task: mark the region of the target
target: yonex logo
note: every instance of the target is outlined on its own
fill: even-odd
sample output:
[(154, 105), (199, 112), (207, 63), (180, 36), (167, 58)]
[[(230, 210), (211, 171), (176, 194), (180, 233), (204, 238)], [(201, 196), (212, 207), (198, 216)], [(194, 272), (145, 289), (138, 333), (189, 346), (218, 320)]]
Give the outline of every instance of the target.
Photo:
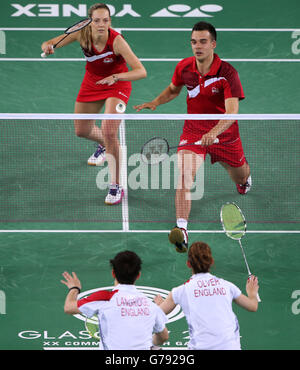
[[(68, 4), (26, 4), (28, 5), (14, 3), (10, 5), (16, 10), (10, 15), (13, 17), (27, 16), (28, 17), (61, 17), (59, 16), (68, 17), (75, 15), (86, 18), (88, 6), (85, 4), (72, 5)], [(191, 17), (195, 18), (204, 17), (213, 17), (215, 13), (222, 11), (223, 7), (216, 4), (205, 4), (199, 7), (194, 8), (186, 4), (172, 4), (164, 8), (158, 10), (152, 9), (147, 12), (147, 14), (144, 13), (143, 16), (172, 18), (177, 17)], [(132, 17), (142, 17), (142, 15), (135, 10), (132, 4), (122, 4), (122, 9), (110, 4), (107, 4), (110, 9), (111, 15), (117, 17), (131, 16)]]
[[(159, 294), (161, 295), (163, 299), (165, 299), (169, 293), (169, 291), (162, 289), (154, 287), (144, 286), (136, 286), (137, 290), (143, 293), (149, 298), (153, 300), (155, 296)], [(172, 312), (171, 312), (167, 315), (168, 319), (168, 323), (170, 323), (178, 320), (184, 317), (184, 315), (180, 307), (180, 306), (177, 305)], [(111, 290), (115, 287), (113, 286), (109, 286), (105, 287), (99, 288), (83, 292), (78, 295), (78, 299), (84, 298), (85, 297), (97, 291), (104, 290)], [(79, 315), (73, 315), (77, 318), (83, 321), (86, 321), (86, 319), (83, 315), (77, 314)], [(92, 318), (88, 320), (90, 323), (97, 324), (97, 318)]]
[(210, 17), (214, 16), (210, 13), (220, 12), (219, 11), (223, 10), (222, 6), (217, 5), (213, 4), (203, 5), (198, 8), (193, 9), (190, 5), (182, 4), (175, 4), (162, 9), (155, 13), (150, 16), (153, 17), (196, 17), (194, 18), (203, 17)]

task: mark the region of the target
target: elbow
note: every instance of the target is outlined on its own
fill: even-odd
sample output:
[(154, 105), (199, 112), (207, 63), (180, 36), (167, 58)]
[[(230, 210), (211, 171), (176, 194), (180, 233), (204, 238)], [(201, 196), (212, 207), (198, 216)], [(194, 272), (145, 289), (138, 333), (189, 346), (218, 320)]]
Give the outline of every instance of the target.
[(65, 307), (64, 308), (64, 313), (68, 314), (72, 314), (71, 310), (69, 309), (71, 308)]
[(77, 306), (69, 305), (65, 305), (64, 307), (64, 311), (66, 314), (73, 315), (77, 313), (78, 313), (77, 310)]
[(141, 71), (141, 79), (148, 77), (147, 76), (147, 72), (145, 68), (143, 66), (143, 69)]
[(257, 312), (258, 308), (258, 302), (253, 303), (249, 308), (248, 306), (248, 311), (253, 312)]

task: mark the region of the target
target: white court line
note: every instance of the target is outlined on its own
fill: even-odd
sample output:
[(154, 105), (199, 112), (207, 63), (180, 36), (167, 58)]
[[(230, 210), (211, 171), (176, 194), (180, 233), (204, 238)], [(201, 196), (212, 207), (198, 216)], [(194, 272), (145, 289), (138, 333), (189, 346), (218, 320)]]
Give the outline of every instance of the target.
[(128, 199), (128, 195), (127, 180), (128, 176), (127, 171), (127, 152), (126, 137), (125, 124), (125, 120), (122, 120), (120, 126), (119, 132), (120, 142), (120, 148), (122, 157), (121, 162), (120, 179), (120, 183), (123, 188), (124, 194), (124, 196), (122, 202), (122, 225), (124, 233), (129, 231), (129, 218)]
[[(131, 233), (169, 233), (171, 230), (126, 230), (128, 231), (120, 230), (33, 230), (21, 230), (15, 229), (17, 230), (0, 230), (0, 233), (122, 233), (126, 232)], [(247, 234), (300, 234), (300, 230), (247, 230)], [(226, 233), (222, 230), (189, 230), (189, 233), (205, 233), (209, 234)]]
[[(300, 30), (300, 28), (216, 28), (216, 32), (292, 32)], [(114, 30), (123, 31), (141, 31), (150, 32), (154, 31), (165, 32), (171, 32), (173, 31), (178, 32), (182, 31), (183, 32), (191, 32), (192, 28), (126, 28), (118, 27)], [(42, 28), (22, 27), (19, 28), (15, 27), (0, 27), (0, 30), (5, 31), (65, 31), (65, 28), (58, 27), (54, 28), (40, 27)]]
[[(50, 58), (52, 57), (46, 58), (4, 58), (0, 57), (0, 61), (19, 62), (17, 61), (24, 62), (84, 62), (87, 60), (84, 58)], [(241, 59), (243, 58), (222, 58), (222, 60), (229, 62), (300, 62), (300, 58), (298, 59), (264, 59), (260, 58), (260, 59), (253, 58), (251, 59), (247, 58)], [(182, 58), (138, 58), (143, 62), (178, 62), (182, 60)]]

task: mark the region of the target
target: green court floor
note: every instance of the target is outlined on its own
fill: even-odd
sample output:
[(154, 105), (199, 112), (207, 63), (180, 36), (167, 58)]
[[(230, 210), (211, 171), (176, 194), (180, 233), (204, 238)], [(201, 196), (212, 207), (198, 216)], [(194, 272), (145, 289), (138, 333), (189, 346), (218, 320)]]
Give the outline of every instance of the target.
[[(106, 190), (97, 188), (97, 176), (101, 168), (86, 167), (86, 160), (94, 149), (94, 144), (75, 137), (72, 121), (25, 121), (1, 122), (0, 178), (0, 349), (24, 349), (33, 350), (98, 348), (96, 341), (88, 336), (82, 320), (64, 314), (63, 307), (66, 290), (60, 281), (63, 270), (76, 271), (83, 283), (83, 293), (93, 289), (111, 287), (113, 283), (108, 262), (119, 251), (129, 249), (138, 253), (143, 261), (142, 275), (137, 285), (151, 297), (161, 291), (166, 292), (190, 278), (185, 263), (186, 256), (177, 254), (168, 242), (167, 233), (174, 224), (174, 190), (128, 190), (128, 219), (124, 220), (123, 206), (108, 207), (103, 204)], [(300, 243), (299, 149), (298, 140), (300, 130), (299, 121), (240, 122), (241, 134), (254, 179), (253, 190), (245, 197), (240, 197), (223, 169), (206, 161), (204, 198), (192, 204), (190, 242), (203, 240), (211, 246), (215, 260), (213, 273), (236, 284), (245, 293), (247, 273), (238, 243), (229, 239), (222, 233), (219, 218), (220, 207), (224, 202), (235, 201), (242, 207), (248, 222), (248, 231), (243, 241), (250, 268), (259, 277), (261, 302), (257, 313), (250, 313), (234, 307), (239, 320), (242, 349), (299, 349), (300, 289), (299, 283)], [(181, 7), (166, 0), (146, 4), (132, 0), (130, 9), (125, 7), (130, 2), (112, 0), (110, 4), (114, 7), (113, 26), (119, 28), (147, 69), (147, 80), (133, 82), (133, 92), (127, 109), (127, 113), (134, 113), (133, 105), (152, 99), (169, 84), (175, 67), (180, 59), (191, 55), (189, 43), (189, 31), (198, 20), (210, 21), (219, 29), (217, 53), (238, 70), (246, 97), (240, 104), (240, 113), (299, 113), (298, 100), (300, 89), (297, 77), (299, 66), (298, 2), (258, 1), (247, 2), (219, 0), (214, 8), (193, 0), (183, 3)], [(76, 96), (84, 73), (85, 62), (77, 44), (56, 52), (53, 59), (40, 60), (40, 44), (45, 40), (60, 34), (64, 28), (78, 20), (79, 14), (67, 15), (68, 5), (52, 0), (28, 6), (27, 14), (13, 15), (18, 11), (11, 2), (1, 5), (0, 26), (0, 43), (5, 41), (5, 50), (0, 44), (0, 113), (72, 113)], [(170, 121), (167, 125), (152, 121), (150, 125), (126, 122), (125, 127), (128, 156), (138, 151), (144, 139), (160, 132), (177, 141), (181, 128), (180, 123)], [(185, 348), (188, 340), (187, 323), (179, 310), (168, 325), (170, 340), (163, 348)], [(176, 100), (158, 108), (157, 113), (177, 114), (186, 113), (185, 91)], [(77, 9), (82, 2), (73, 0), (72, 6)], [(54, 8), (58, 15), (48, 16)], [(122, 8), (130, 12), (122, 15)], [(159, 12), (165, 16), (152, 16)]]

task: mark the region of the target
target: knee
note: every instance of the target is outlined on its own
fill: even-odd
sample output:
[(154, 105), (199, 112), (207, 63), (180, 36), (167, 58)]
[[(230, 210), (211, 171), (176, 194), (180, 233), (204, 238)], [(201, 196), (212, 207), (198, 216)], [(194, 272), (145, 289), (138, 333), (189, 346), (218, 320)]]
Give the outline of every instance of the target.
[(189, 171), (181, 171), (179, 175), (179, 180), (178, 182), (179, 188), (183, 189), (188, 190), (192, 188), (194, 182), (194, 178), (193, 174)]
[(86, 138), (89, 136), (89, 131), (90, 131), (89, 127), (80, 121), (74, 121), (74, 123), (75, 133), (77, 137)]
[(240, 184), (245, 184), (247, 181), (250, 175), (250, 168), (248, 164), (246, 162), (245, 167), (243, 173), (238, 176), (239, 177), (237, 183)]
[(106, 130), (102, 130), (103, 140), (104, 138), (105, 143), (109, 143), (109, 144), (113, 143), (117, 143), (118, 141), (118, 133), (114, 131), (116, 130), (107, 129)]

